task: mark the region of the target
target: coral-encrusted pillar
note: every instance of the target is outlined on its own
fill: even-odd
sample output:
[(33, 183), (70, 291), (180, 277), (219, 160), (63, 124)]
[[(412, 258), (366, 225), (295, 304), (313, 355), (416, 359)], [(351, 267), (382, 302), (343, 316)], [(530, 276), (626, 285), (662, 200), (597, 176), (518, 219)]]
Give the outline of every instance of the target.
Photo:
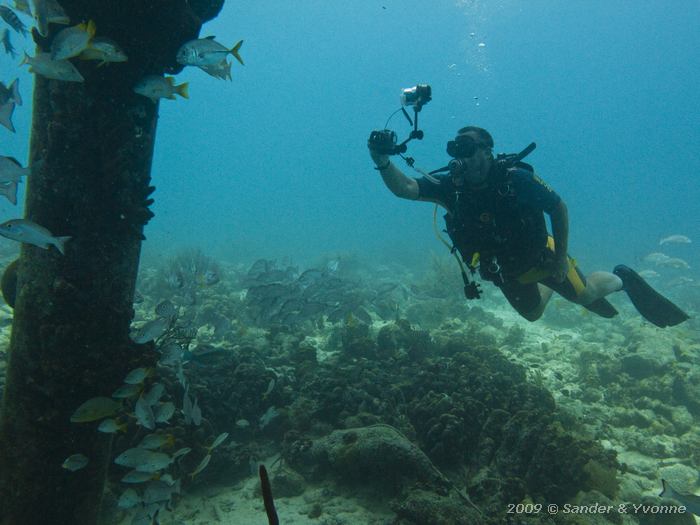
[[(18, 270), (17, 292), (6, 385), (0, 422), (0, 523), (4, 525), (63, 524), (97, 524), (105, 478), (110, 461), (110, 438), (95, 431), (95, 425), (70, 423), (70, 415), (81, 403), (95, 396), (112, 394), (129, 370), (147, 358), (128, 338), (143, 229), (149, 218), (150, 173), (157, 119), (157, 104), (132, 92), (134, 84), (146, 74), (176, 73), (175, 54), (181, 43), (198, 36), (202, 22), (217, 15), (224, 0), (59, 0), (73, 24), (94, 19), (98, 35), (112, 38), (127, 52), (128, 62), (98, 66), (96, 62), (73, 60), (85, 79), (85, 83), (61, 82), (36, 76), (30, 158), (34, 170), (28, 181), (25, 217), (49, 229), (54, 235), (71, 236), (64, 256), (52, 247), (48, 250), (23, 244)], [(91, 460), (84, 469), (73, 472), (61, 468), (63, 460), (74, 453), (82, 453)], [(39, 51), (49, 49), (51, 40), (62, 27), (53, 25), (46, 40), (34, 32)]]

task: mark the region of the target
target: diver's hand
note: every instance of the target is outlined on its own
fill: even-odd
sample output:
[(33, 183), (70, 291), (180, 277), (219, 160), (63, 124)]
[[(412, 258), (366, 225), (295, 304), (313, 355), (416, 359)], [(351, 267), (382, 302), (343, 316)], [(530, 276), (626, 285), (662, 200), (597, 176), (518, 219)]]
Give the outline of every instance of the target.
[(370, 148), (370, 155), (372, 159), (376, 166), (386, 166), (390, 159), (389, 155), (385, 154), (378, 153)]
[(567, 256), (555, 258), (552, 262), (552, 271), (551, 276), (557, 283), (561, 283), (565, 280), (569, 270), (569, 261)]

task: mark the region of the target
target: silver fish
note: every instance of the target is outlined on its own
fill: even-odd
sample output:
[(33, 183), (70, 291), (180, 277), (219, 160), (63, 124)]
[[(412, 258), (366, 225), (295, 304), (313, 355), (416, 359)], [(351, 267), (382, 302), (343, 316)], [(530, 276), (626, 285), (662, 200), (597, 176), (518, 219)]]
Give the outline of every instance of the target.
[(85, 455), (81, 454), (74, 454), (65, 459), (62, 465), (63, 468), (71, 471), (75, 471), (79, 470), (83, 468), (88, 464), (89, 460)]
[(144, 503), (147, 504), (162, 502), (169, 502), (173, 493), (179, 492), (181, 486), (177, 482), (173, 485), (167, 483), (161, 480), (154, 480), (149, 482), (144, 492), (143, 499)]
[(154, 473), (145, 472), (141, 472), (136, 470), (132, 470), (120, 479), (125, 483), (135, 483), (133, 484), (142, 483), (148, 481), (154, 477)]
[(91, 20), (86, 23), (82, 23), (74, 26), (63, 29), (56, 34), (51, 45), (51, 59), (55, 61), (62, 60), (78, 56), (89, 46), (90, 42), (94, 36), (96, 30), (94, 21)]
[(160, 98), (165, 98), (175, 100), (175, 93), (184, 98), (189, 98), (187, 82), (177, 85), (176, 86), (174, 77), (165, 77), (154, 75), (148, 75), (140, 80), (134, 88), (134, 92), (145, 97), (150, 98), (153, 102), (157, 102)]
[(0, 183), (13, 182), (20, 182), (22, 176), (28, 176), (31, 171), (29, 167), (24, 168), (14, 157), (0, 156)]
[(41, 75), (47, 78), (56, 80), (78, 82), (84, 82), (84, 78), (71, 62), (67, 60), (52, 60), (50, 53), (38, 53), (33, 57), (29, 56), (26, 52), (20, 65), (29, 64), (29, 72)]
[(206, 468), (209, 463), (211, 459), (211, 454), (207, 454), (201, 461), (195, 469), (189, 476), (193, 479), (196, 475), (200, 473)]
[(144, 437), (138, 445), (138, 448), (153, 450), (160, 448), (166, 445), (174, 443), (174, 436), (171, 434), (157, 434), (149, 434)]
[(0, 235), (17, 241), (34, 245), (44, 249), (48, 249), (52, 245), (56, 247), (61, 254), (65, 254), (65, 243), (72, 237), (68, 236), (61, 236), (57, 237), (53, 236), (49, 230), (27, 219), (13, 219), (0, 224)]
[(147, 322), (139, 328), (131, 332), (130, 336), (133, 342), (140, 344), (144, 344), (159, 338), (167, 329), (170, 323), (170, 319), (158, 318), (157, 319)]
[(15, 107), (23, 104), (19, 91), (19, 79), (15, 79), (9, 87), (7, 87), (0, 81), (0, 124), (13, 132), (16, 132), (12, 121), (12, 117)]
[(85, 60), (96, 60), (100, 61), (100, 65), (107, 63), (127, 62), (128, 58), (126, 54), (116, 42), (106, 37), (94, 37), (87, 48), (82, 51), (78, 58)]
[(215, 78), (226, 80), (232, 80), (231, 71), (231, 63), (224, 59), (220, 63), (209, 65), (197, 66), (211, 76)]
[(220, 64), (222, 60), (225, 60), (227, 55), (231, 54), (243, 65), (243, 61), (239, 53), (243, 40), (236, 43), (232, 48), (228, 48), (214, 40), (214, 36), (193, 40), (187, 42), (181, 46), (176, 55), (176, 60), (180, 65), (201, 66), (208, 66)]
[(684, 260), (680, 258), (674, 258), (670, 257), (656, 264), (659, 266), (664, 267), (668, 267), (680, 269), (690, 269), (690, 265)]
[(228, 437), (230, 435), (226, 432), (220, 434), (216, 437), (214, 441), (207, 449), (210, 452), (224, 442)]
[(27, 32), (26, 26), (24, 24), (14, 12), (9, 7), (5, 6), (0, 6), (0, 16), (12, 29), (24, 36)]
[(17, 56), (15, 48), (12, 44), (8, 28), (3, 28), (2, 32), (0, 32), (0, 40), (4, 48), (5, 52), (13, 58)]
[(659, 245), (670, 244), (688, 244), (692, 242), (691, 239), (684, 235), (676, 234), (664, 238), (659, 241)]

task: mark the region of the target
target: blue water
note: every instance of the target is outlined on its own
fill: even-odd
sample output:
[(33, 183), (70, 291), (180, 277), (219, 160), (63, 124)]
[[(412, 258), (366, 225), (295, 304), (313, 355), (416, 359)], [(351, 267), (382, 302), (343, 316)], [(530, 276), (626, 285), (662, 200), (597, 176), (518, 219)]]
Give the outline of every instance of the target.
[[(700, 4), (696, 0), (658, 1), (434, 1), (396, 0), (343, 2), (314, 0), (295, 2), (228, 1), (219, 17), (201, 30), (228, 45), (244, 38), (241, 54), (247, 65), (233, 64), (233, 82), (218, 81), (197, 70), (185, 70), (177, 80), (190, 82), (190, 100), (162, 101), (152, 180), (157, 188), (154, 220), (147, 226), (145, 252), (196, 245), (215, 255), (243, 260), (288, 256), (300, 261), (323, 254), (362, 253), (378, 260), (400, 260), (419, 265), (429, 252), (445, 250), (432, 236), (432, 205), (396, 199), (383, 185), (367, 154), (366, 140), (371, 130), (382, 128), (388, 115), (399, 107), (400, 88), (429, 82), (434, 98), (419, 115), (426, 139), (410, 143), (409, 153), (420, 167), (432, 169), (446, 164), (445, 144), (458, 128), (471, 123), (489, 129), (496, 140), (496, 151), (516, 152), (534, 140), (539, 145), (528, 160), (568, 204), (571, 224), (570, 250), (586, 270), (607, 269), (619, 262), (633, 264), (647, 253), (658, 250), (658, 239), (676, 232), (690, 236), (696, 244), (670, 247), (670, 254), (697, 261), (700, 155), (699, 47)], [(22, 68), (20, 77), (26, 104), (15, 112), (16, 135), (0, 130), (0, 154), (26, 159), (29, 137), (31, 76)], [(16, 63), (1, 55), (2, 80), (8, 82), (18, 74)], [(389, 124), (402, 138), (408, 135), (409, 125), (399, 114)], [(21, 208), (1, 202), (0, 218), (21, 217)]]

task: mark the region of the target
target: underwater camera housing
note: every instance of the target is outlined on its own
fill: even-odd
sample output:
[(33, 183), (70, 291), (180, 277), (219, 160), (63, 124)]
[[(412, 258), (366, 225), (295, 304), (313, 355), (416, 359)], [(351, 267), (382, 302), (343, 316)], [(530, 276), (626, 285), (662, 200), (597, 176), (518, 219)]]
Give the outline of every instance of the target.
[(427, 84), (418, 84), (418, 85), (408, 88), (403, 89), (400, 98), (402, 106), (413, 106), (418, 111), (431, 100), (431, 95), (432, 93), (431, 86)]
[[(397, 144), (397, 136), (394, 131), (387, 129), (372, 131), (368, 141), (368, 145), (370, 149), (380, 154), (393, 155), (401, 154), (406, 152), (407, 148), (406, 144), (413, 139), (421, 140), (424, 136), (423, 131), (418, 129), (418, 113), (432, 98), (432, 92), (431, 87), (427, 84), (419, 84), (412, 87), (403, 89), (400, 96), (401, 106), (395, 113), (400, 110), (413, 128), (407, 139), (402, 142)], [(412, 120), (404, 106), (412, 106), (414, 111), (414, 116)], [(410, 157), (405, 159), (409, 166), (413, 166), (414, 160)]]

